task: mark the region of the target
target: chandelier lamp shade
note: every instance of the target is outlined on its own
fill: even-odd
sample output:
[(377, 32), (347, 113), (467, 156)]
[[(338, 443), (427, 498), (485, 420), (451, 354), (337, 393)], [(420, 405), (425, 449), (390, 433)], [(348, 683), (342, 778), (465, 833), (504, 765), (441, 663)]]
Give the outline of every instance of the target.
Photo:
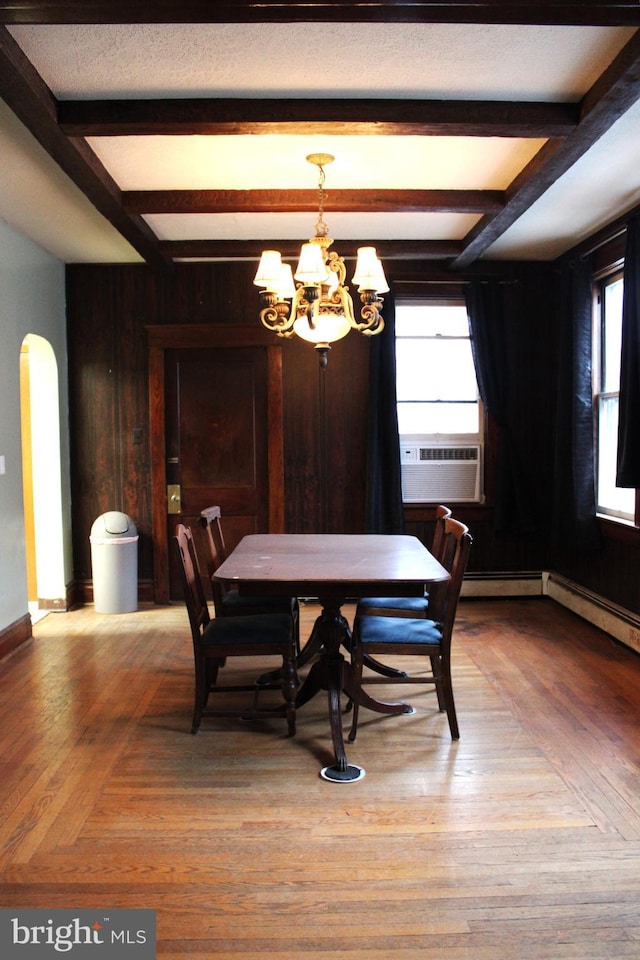
[(295, 275), (290, 264), (284, 262), (277, 250), (264, 250), (253, 283), (260, 288), (260, 320), (265, 327), (282, 337), (298, 336), (314, 345), (319, 354), (321, 367), (325, 367), (331, 343), (343, 338), (353, 329), (370, 337), (380, 333), (384, 327), (381, 296), (389, 290), (382, 264), (372, 246), (358, 248), (356, 267), (352, 281), (357, 288), (361, 300), (360, 319), (356, 318), (353, 301), (347, 285), (344, 259), (330, 248), (333, 243), (324, 220), (325, 182), (324, 167), (335, 159), (330, 154), (309, 154), (306, 159), (319, 168), (319, 210), (315, 236), (302, 245)]

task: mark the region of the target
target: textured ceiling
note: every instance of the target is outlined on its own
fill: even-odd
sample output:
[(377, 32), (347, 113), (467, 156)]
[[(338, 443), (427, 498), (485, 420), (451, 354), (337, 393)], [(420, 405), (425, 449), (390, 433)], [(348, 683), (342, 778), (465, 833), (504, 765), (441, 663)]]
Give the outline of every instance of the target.
[[(634, 34), (635, 28), (617, 27), (402, 23), (214, 23), (172, 24), (20, 25), (7, 28), (57, 101), (147, 100), (156, 98), (333, 99), (506, 101), (578, 104)], [(332, 211), (332, 190), (441, 190), (506, 191), (546, 141), (538, 136), (380, 136), (373, 125), (367, 135), (317, 134), (301, 125), (301, 133), (89, 136), (87, 142), (120, 191), (184, 191), (308, 190), (313, 201), (318, 173), (304, 159), (315, 150), (334, 154), (337, 160), (327, 168), (325, 216), (334, 239), (463, 240), (480, 221), (483, 213), (457, 210)], [(634, 105), (606, 133), (483, 251), (483, 258), (551, 259), (640, 202), (640, 107)], [(4, 171), (0, 183), (0, 216), (66, 262), (138, 262), (141, 254), (90, 204), (5, 105), (0, 102), (0, 141)], [(315, 215), (301, 212), (188, 212), (144, 211), (144, 221), (161, 241), (303, 239), (313, 233)]]
[(50, 25), (10, 27), (10, 31), (57, 97), (61, 99), (142, 96), (301, 96), (316, 95), (378, 97), (551, 100), (579, 100), (634, 31), (628, 28), (455, 24), (411, 24), (290, 23), (262, 24)]

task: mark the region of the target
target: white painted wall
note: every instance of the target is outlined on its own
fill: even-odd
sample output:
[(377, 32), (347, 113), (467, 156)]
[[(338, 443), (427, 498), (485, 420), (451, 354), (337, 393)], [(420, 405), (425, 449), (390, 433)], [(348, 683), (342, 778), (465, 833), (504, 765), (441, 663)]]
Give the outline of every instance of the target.
[(0, 220), (0, 456), (4, 456), (5, 472), (0, 478), (0, 631), (27, 614), (27, 594), (23, 507), (19, 379), (20, 347), (26, 335), (34, 334), (44, 338), (53, 348), (58, 370), (59, 404), (60, 476), (53, 481), (59, 485), (62, 508), (64, 582), (69, 583), (72, 574), (70, 503), (68, 408), (64, 265)]

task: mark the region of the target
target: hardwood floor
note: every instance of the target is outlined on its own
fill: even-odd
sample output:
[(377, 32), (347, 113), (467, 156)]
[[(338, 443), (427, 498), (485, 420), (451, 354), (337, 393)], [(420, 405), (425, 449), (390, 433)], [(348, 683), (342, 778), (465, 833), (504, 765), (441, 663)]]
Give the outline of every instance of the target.
[[(67, 614), (53, 613), (34, 627), (35, 640), (0, 663), (0, 810), (0, 907), (145, 907), (157, 910), (158, 956), (227, 960), (519, 960), (610, 960), (640, 958), (640, 658), (548, 599), (460, 602), (453, 675), (462, 739), (451, 742), (445, 715), (437, 713), (434, 694), (415, 688), (398, 688), (417, 708), (415, 715), (386, 718), (362, 710), (357, 742), (348, 747), (349, 760), (366, 768), (366, 778), (350, 785), (325, 783), (317, 772), (332, 756), (325, 701), (320, 696), (299, 711), (297, 736), (288, 740), (283, 719), (254, 724), (205, 720), (197, 737), (190, 734), (193, 681), (191, 648), (184, 607), (145, 608), (132, 615), (99, 616), (89, 607)], [(302, 636), (307, 635), (317, 609), (304, 607)]]

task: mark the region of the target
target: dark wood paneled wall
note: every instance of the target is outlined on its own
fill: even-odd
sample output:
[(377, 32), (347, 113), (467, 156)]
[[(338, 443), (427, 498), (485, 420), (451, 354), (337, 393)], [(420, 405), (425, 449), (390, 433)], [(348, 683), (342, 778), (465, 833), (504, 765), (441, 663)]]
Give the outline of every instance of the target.
[[(94, 519), (106, 510), (121, 510), (132, 516), (140, 529), (139, 570), (141, 582), (152, 579), (147, 347), (146, 326), (162, 324), (245, 324), (258, 319), (256, 288), (252, 285), (255, 263), (178, 265), (170, 275), (160, 275), (143, 266), (70, 266), (67, 270), (67, 294), (72, 462), (74, 578), (80, 585), (91, 580), (89, 532)], [(362, 531), (364, 520), (364, 483), (369, 340), (353, 334), (332, 350), (328, 369), (322, 373), (314, 349), (296, 338), (276, 341), (282, 345), (284, 390), (285, 522), (287, 531)]]
[[(140, 532), (140, 578), (144, 583), (152, 580), (150, 469), (148, 438), (147, 357), (146, 326), (161, 324), (244, 324), (258, 320), (256, 288), (252, 285), (255, 263), (177, 264), (171, 273), (159, 274), (144, 266), (68, 266), (67, 284), (74, 553), (75, 579), (80, 583), (91, 580), (89, 533), (93, 520), (108, 508), (122, 510), (134, 517)], [(321, 375), (314, 349), (296, 338), (282, 342), (284, 394), (285, 526), (290, 532), (357, 532), (363, 530), (367, 425), (369, 340), (353, 333), (332, 349), (326, 371)], [(518, 280), (522, 306), (520, 318), (509, 334), (508, 353), (514, 372), (510, 397), (511, 426), (517, 433), (536, 529), (533, 534), (495, 533), (492, 505), (461, 507), (455, 512), (470, 523), (475, 540), (469, 569), (477, 571), (543, 570), (547, 564), (548, 508), (551, 498), (551, 466), (554, 395), (550, 374), (555, 348), (555, 329), (549, 303), (552, 273), (543, 266), (492, 265), (506, 281)], [(390, 279), (434, 279), (438, 269), (392, 261), (387, 266)], [(430, 511), (408, 511), (407, 532), (430, 537)]]
[(131, 515), (139, 527), (139, 571), (142, 580), (150, 580), (152, 572), (151, 542), (149, 537), (151, 510), (151, 482), (148, 443), (147, 349), (144, 326), (157, 318), (159, 298), (153, 276), (147, 269), (107, 268), (69, 269), (67, 282), (68, 348), (69, 358), (72, 509), (74, 578), (78, 584), (91, 580), (89, 533), (94, 519), (107, 510), (120, 510)]
[(603, 521), (601, 527), (603, 531), (600, 548), (588, 551), (566, 550), (553, 556), (552, 569), (572, 581), (603, 598), (608, 602), (640, 616), (640, 537), (638, 529), (627, 527), (621, 530)]
[[(574, 582), (633, 613), (640, 615), (640, 531), (630, 526), (608, 521), (600, 521), (601, 539), (599, 547), (591, 550), (576, 550), (567, 545), (565, 549), (555, 549), (550, 561), (551, 568)], [(607, 230), (611, 238), (607, 240), (603, 233), (582, 244), (582, 256), (591, 256), (591, 268), (593, 273), (601, 276), (610, 271), (618, 269), (623, 265), (625, 252), (625, 238), (622, 222), (617, 223)], [(556, 273), (572, 272), (571, 258), (581, 251), (570, 252), (556, 264)], [(563, 321), (562, 316), (558, 315), (558, 327)]]

